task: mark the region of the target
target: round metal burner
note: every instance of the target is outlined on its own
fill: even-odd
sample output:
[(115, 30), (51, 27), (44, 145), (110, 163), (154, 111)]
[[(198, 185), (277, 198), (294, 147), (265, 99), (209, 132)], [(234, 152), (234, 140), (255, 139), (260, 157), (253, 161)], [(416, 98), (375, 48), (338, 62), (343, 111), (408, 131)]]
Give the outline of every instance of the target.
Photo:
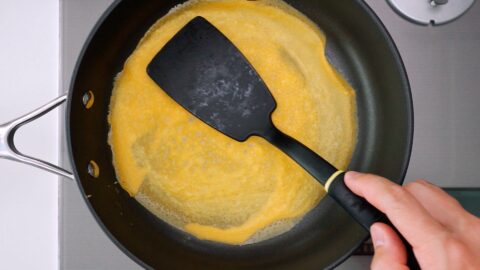
[(439, 25), (451, 22), (464, 14), (473, 4), (475, 0), (403, 0), (388, 0), (388, 2), (399, 15), (415, 23), (426, 25)]

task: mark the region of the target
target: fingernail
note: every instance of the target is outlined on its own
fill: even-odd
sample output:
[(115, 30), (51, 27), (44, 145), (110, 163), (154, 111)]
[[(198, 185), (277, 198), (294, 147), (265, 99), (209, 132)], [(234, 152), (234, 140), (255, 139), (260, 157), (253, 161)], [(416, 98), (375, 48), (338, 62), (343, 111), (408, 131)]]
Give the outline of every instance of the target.
[(370, 231), (372, 239), (373, 244), (375, 249), (376, 249), (379, 247), (384, 245), (385, 243), (385, 236), (383, 230), (380, 229), (377, 224), (373, 224), (370, 228)]
[(364, 174), (359, 172), (353, 171), (348, 171), (345, 176), (345, 180), (347, 181), (351, 181), (348, 179), (354, 180), (358, 178), (362, 175)]

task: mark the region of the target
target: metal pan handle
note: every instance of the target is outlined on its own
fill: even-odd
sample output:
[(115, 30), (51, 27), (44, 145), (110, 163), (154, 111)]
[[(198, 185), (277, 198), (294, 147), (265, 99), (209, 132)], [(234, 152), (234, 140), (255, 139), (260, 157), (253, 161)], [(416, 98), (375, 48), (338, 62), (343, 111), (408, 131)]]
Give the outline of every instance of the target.
[(0, 125), (0, 158), (8, 159), (10, 160), (19, 162), (39, 168), (73, 180), (74, 178), (72, 173), (60, 167), (39, 159), (23, 154), (15, 148), (14, 139), (15, 132), (22, 126), (42, 116), (63, 103), (68, 99), (66, 94), (59, 97), (39, 108), (23, 116), (4, 124)]

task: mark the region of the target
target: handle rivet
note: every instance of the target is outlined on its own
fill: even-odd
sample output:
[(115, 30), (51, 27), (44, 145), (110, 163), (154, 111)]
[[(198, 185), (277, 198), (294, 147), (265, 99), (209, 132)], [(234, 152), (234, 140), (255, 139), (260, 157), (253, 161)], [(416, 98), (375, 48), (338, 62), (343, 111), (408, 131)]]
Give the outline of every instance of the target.
[(89, 175), (95, 178), (98, 178), (99, 176), (100, 170), (98, 165), (95, 161), (91, 160), (88, 164), (87, 167), (87, 171)]
[(82, 97), (82, 102), (86, 109), (90, 109), (93, 106), (94, 102), (94, 95), (92, 91), (86, 91)]

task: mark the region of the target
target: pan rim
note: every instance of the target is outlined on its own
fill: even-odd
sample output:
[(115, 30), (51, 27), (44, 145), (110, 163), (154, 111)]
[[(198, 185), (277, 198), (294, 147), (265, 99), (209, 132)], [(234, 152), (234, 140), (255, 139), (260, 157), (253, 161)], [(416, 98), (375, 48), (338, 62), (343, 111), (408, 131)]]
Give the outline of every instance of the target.
[(74, 158), (73, 154), (71, 132), (71, 110), (73, 101), (74, 85), (81, 63), (86, 51), (89, 47), (91, 42), (98, 30), (116, 7), (123, 1), (121, 0), (115, 0), (102, 14), (95, 24), (91, 31), (89, 33), (76, 60), (76, 63), (72, 75), (70, 79), (66, 110), (66, 115), (65, 122), (66, 120), (65, 130), (69, 160), (72, 167), (72, 172), (74, 175), (75, 181), (81, 192), (82, 198), (96, 222), (109, 239), (126, 255), (140, 266), (146, 269), (154, 269), (142, 260), (136, 256), (119, 241), (111, 232), (102, 221), (85, 194), (85, 190), (82, 184)]
[[(71, 116), (75, 81), (77, 77), (81, 63), (86, 51), (89, 47), (91, 42), (97, 31), (112, 12), (122, 1), (120, 0), (115, 0), (103, 13), (94, 25), (82, 47), (81, 51), (78, 57), (70, 80), (66, 110), (65, 127), (65, 132), (67, 144), (68, 157), (73, 170), (74, 177), (79, 188), (83, 199), (96, 222), (102, 230), (115, 245), (126, 255), (140, 266), (147, 269), (154, 269), (136, 256), (119, 241), (111, 232), (102, 221), (85, 194), (85, 190), (82, 184), (74, 158), (72, 146), (71, 127)], [(378, 16), (364, 0), (353, 0), (352, 4), (357, 3), (362, 10), (371, 18), (373, 23), (377, 26), (377, 29), (384, 39), (392, 55), (396, 67), (401, 71), (398, 75), (403, 85), (405, 98), (406, 118), (406, 149), (401, 168), (401, 176), (398, 180), (397, 184), (402, 184), (406, 175), (410, 161), (413, 146), (414, 124), (414, 111), (412, 94), (407, 72), (399, 51), (392, 37), (383, 23)], [(325, 269), (333, 269), (349, 258), (356, 249), (369, 237), (369, 233), (365, 231), (365, 236), (347, 252), (329, 265)]]
[[(356, 0), (360, 7), (370, 16), (387, 43), (388, 46), (393, 55), (393, 59), (396, 65), (401, 71), (399, 75), (404, 86), (407, 104), (405, 104), (407, 113), (406, 117), (407, 121), (407, 128), (406, 133), (408, 134), (406, 142), (407, 148), (404, 157), (404, 162), (401, 167), (401, 171), (402, 173), (397, 183), (401, 185), (404, 181), (407, 173), (410, 162), (412, 149), (413, 149), (414, 123), (414, 116), (413, 97), (407, 71), (397, 46), (388, 30), (379, 17), (365, 0)], [(365, 231), (366, 233), (361, 241), (341, 257), (328, 266), (327, 269), (333, 269), (338, 266), (352, 256), (353, 252), (359, 248), (369, 237), (370, 233)]]

